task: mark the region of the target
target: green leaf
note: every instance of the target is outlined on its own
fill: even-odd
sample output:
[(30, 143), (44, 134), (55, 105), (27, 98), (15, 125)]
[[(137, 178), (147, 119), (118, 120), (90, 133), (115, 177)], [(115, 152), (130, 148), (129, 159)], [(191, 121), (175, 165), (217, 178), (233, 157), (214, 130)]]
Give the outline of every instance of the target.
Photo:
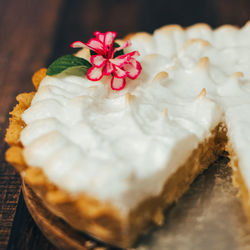
[(91, 51), (90, 49), (90, 54), (91, 56), (96, 55), (98, 54), (94, 51), (92, 49)]
[[(124, 50), (122, 50), (115, 52), (114, 57), (114, 58), (120, 56), (124, 54)], [(115, 42), (114, 44), (114, 48), (117, 48), (121, 46), (119, 44)]]
[(91, 66), (92, 68), (92, 64), (86, 60), (82, 58), (80, 58), (70, 54), (71, 55), (66, 55), (61, 57), (56, 60), (48, 67), (47, 71), (47, 75), (52, 76), (60, 73), (70, 68), (77, 67), (81, 67), (86, 74), (88, 70)]
[[(114, 59), (116, 57), (124, 54), (124, 51), (123, 50), (119, 50), (121, 51), (117, 51), (114, 55)], [(113, 47), (116, 48), (120, 47), (121, 46), (117, 43), (115, 41)], [(91, 50), (90, 51), (91, 56), (94, 55), (98, 54), (97, 53)]]

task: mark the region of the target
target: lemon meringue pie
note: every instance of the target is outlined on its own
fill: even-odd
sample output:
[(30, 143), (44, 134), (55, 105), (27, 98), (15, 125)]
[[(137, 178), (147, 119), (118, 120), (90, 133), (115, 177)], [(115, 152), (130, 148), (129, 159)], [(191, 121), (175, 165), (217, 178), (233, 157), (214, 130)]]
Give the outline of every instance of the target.
[[(104, 75), (99, 81), (92, 81), (82, 75), (78, 69), (63, 72), (54, 76), (46, 75), (46, 68), (39, 71), (32, 77), (37, 92), (20, 94), (16, 99), (20, 102), (11, 113), (10, 124), (5, 138), (11, 147), (6, 154), (7, 160), (16, 166), (24, 180), (43, 200), (48, 209), (63, 219), (72, 227), (90, 234), (101, 240), (120, 247), (130, 247), (139, 235), (147, 229), (152, 222), (161, 225), (163, 221), (163, 210), (181, 197), (198, 174), (211, 165), (226, 148), (229, 152), (237, 183), (242, 191), (246, 211), (250, 214), (248, 205), (250, 182), (249, 162), (250, 132), (250, 22), (240, 29), (229, 25), (213, 30), (206, 24), (198, 24), (185, 29), (177, 25), (169, 25), (156, 30), (153, 34), (139, 33), (128, 35), (132, 45), (123, 49), (127, 54), (137, 50), (141, 55), (136, 59), (141, 66), (140, 75), (134, 79), (128, 78), (120, 91), (116, 91), (110, 87), (110, 75)], [(91, 55), (87, 47), (77, 52), (76, 57), (89, 59)]]

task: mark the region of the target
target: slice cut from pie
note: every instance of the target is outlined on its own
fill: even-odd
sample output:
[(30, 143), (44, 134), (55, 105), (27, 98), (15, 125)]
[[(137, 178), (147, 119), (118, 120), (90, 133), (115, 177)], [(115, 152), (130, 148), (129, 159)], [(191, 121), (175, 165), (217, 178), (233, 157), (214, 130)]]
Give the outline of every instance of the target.
[[(36, 93), (21, 94), (16, 99), (20, 102), (11, 113), (10, 125), (6, 135), (6, 140), (11, 146), (6, 155), (7, 160), (17, 167), (24, 179), (42, 199), (47, 208), (77, 229), (86, 232), (108, 243), (122, 247), (128, 247), (154, 222), (159, 225), (163, 223), (163, 210), (181, 197), (195, 178), (199, 174), (218, 158), (227, 147), (234, 160), (237, 181), (244, 192), (244, 199), (248, 205), (250, 181), (248, 166), (250, 141), (250, 23), (240, 29), (230, 26), (224, 26), (214, 30), (203, 23), (184, 29), (179, 26), (167, 26), (156, 30), (153, 34), (139, 33), (129, 36), (133, 46), (125, 49), (127, 53), (137, 50), (141, 55), (139, 59), (142, 69), (140, 76), (135, 79), (128, 80), (124, 89), (116, 92), (109, 87), (110, 76), (104, 76), (101, 80), (93, 82), (82, 76), (80, 70), (66, 71), (55, 76), (46, 76), (46, 69), (39, 70), (33, 77)], [(90, 54), (86, 48), (77, 53), (78, 57), (89, 58)]]

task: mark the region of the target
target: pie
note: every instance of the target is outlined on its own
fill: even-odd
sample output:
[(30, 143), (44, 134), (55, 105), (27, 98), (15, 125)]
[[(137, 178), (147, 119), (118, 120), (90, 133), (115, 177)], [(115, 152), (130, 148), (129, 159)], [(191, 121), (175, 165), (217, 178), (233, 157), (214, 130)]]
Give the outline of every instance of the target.
[[(249, 168), (250, 156), (248, 152), (250, 148), (250, 21), (241, 29), (228, 25), (212, 30), (207, 24), (197, 24), (187, 28), (183, 28), (177, 25), (169, 25), (156, 30), (153, 34), (139, 33), (129, 35), (131, 46), (123, 47), (131, 63), (113, 71), (113, 76), (123, 80), (121, 75), (125, 69), (129, 72), (125, 81), (110, 86), (110, 75), (105, 75), (99, 80), (97, 71), (105, 62), (100, 62), (93, 73), (97, 80), (91, 82), (77, 68), (51, 76), (46, 75), (47, 69), (41, 69), (32, 76), (36, 92), (24, 93), (17, 96), (18, 104), (11, 113), (10, 124), (6, 134), (6, 140), (10, 147), (6, 153), (6, 159), (17, 168), (24, 180), (43, 201), (47, 208), (54, 214), (62, 218), (73, 228), (86, 232), (101, 240), (116, 246), (131, 247), (141, 233), (146, 231), (153, 222), (160, 225), (164, 222), (163, 210), (171, 204), (177, 201), (198, 175), (218, 158), (223, 152), (228, 151), (236, 183), (239, 187), (246, 214), (250, 217), (249, 197), (250, 179)], [(85, 48), (76, 53), (77, 58), (91, 58), (90, 51)], [(135, 50), (140, 53), (137, 64), (131, 58)], [(132, 78), (132, 63), (141, 75)], [(116, 41), (122, 46), (123, 41)], [(96, 61), (102, 58), (95, 56)]]

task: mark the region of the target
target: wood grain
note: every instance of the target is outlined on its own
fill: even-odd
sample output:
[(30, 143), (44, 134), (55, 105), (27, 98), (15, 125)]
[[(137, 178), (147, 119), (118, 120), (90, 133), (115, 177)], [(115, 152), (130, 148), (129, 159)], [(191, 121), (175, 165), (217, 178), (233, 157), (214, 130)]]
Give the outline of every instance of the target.
[(35, 223), (28, 210), (27, 210), (25, 202), (23, 198), (23, 194), (21, 191), (20, 197), (16, 211), (15, 219), (13, 224), (11, 233), (9, 243), (6, 249), (7, 250), (18, 250), (27, 249), (44, 250), (42, 249), (51, 250), (56, 250), (57, 248), (50, 243), (47, 239), (41, 232), (40, 230)]
[(50, 52), (58, 14), (63, 1), (57, 0), (50, 1), (28, 0), (18, 1), (14, 0), (0, 1), (0, 36), (1, 40), (0, 53), (0, 249), (5, 249), (7, 244), (20, 192), (20, 182), (19, 177), (12, 167), (6, 164), (4, 160), (4, 154), (6, 147), (3, 139), (8, 121), (8, 113), (15, 102), (15, 97), (17, 93), (30, 90), (32, 87), (30, 80), (33, 72), (44, 65)]

